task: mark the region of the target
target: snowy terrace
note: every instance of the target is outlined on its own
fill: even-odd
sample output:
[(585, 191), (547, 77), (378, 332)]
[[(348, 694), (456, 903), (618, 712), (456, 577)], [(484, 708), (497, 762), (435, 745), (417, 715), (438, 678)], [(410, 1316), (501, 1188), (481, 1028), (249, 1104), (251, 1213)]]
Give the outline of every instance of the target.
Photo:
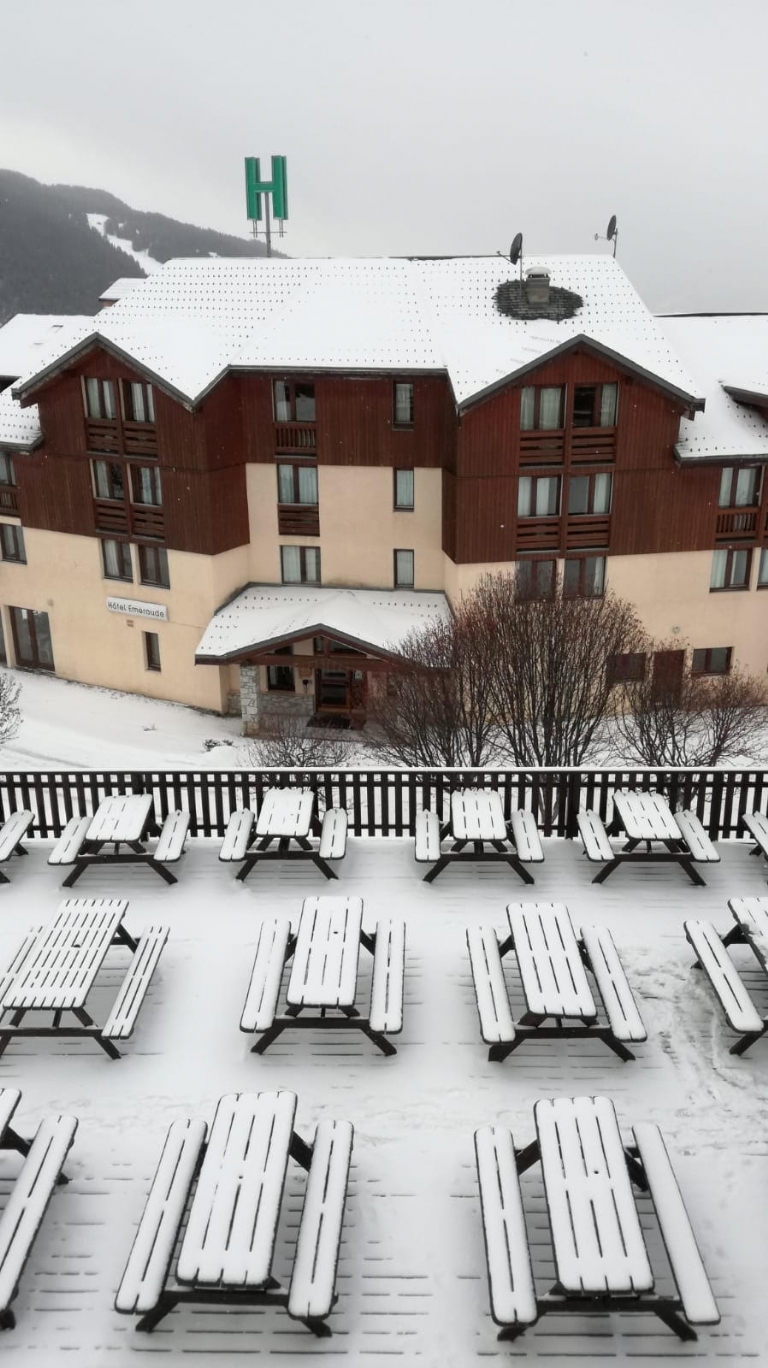
[[(127, 896), (129, 930), (167, 921), (172, 933), (125, 1057), (111, 1063), (92, 1042), (15, 1041), (0, 1059), (0, 1084), (23, 1089), (17, 1129), (28, 1135), (50, 1111), (72, 1112), (81, 1123), (65, 1167), (72, 1181), (55, 1192), (14, 1303), (18, 1326), (1, 1337), (6, 1363), (42, 1367), (60, 1357), (90, 1368), (157, 1360), (180, 1365), (192, 1354), (226, 1368), (250, 1354), (292, 1367), (322, 1356), (324, 1363), (466, 1364), (519, 1359), (590, 1364), (598, 1360), (727, 1363), (768, 1360), (768, 1331), (763, 1310), (768, 1263), (765, 1217), (768, 1176), (768, 1041), (759, 1042), (740, 1060), (727, 1053), (733, 1039), (702, 977), (694, 972), (681, 924), (687, 916), (711, 917), (725, 930), (728, 897), (768, 894), (764, 862), (750, 858), (746, 841), (721, 841), (722, 863), (706, 868), (707, 887), (694, 889), (675, 866), (630, 866), (597, 888), (577, 842), (547, 838), (534, 889), (525, 889), (505, 866), (454, 866), (433, 885), (424, 884), (409, 838), (352, 837), (336, 885), (327, 885), (310, 865), (257, 866), (245, 885), (217, 861), (218, 839), (193, 839), (170, 889), (148, 869), (102, 867), (88, 871), (74, 892), (81, 897)], [(651, 1316), (548, 1316), (513, 1344), (498, 1343), (490, 1314), (473, 1149), (473, 1129), (497, 1121), (512, 1128), (517, 1145), (531, 1140), (536, 1098), (605, 1093), (614, 1099), (623, 1130), (642, 1118), (655, 1120), (664, 1132), (722, 1315), (721, 1325), (684, 1345)], [(298, 1092), (297, 1129), (310, 1138), (320, 1117), (349, 1118), (356, 1130), (332, 1339), (318, 1340), (279, 1311), (179, 1307), (150, 1335), (136, 1334), (133, 1319), (116, 1314), (112, 1304), (168, 1125), (184, 1115), (212, 1120), (216, 1100), (224, 1093), (280, 1088)], [(639, 1001), (650, 1038), (625, 1065), (597, 1041), (527, 1042), (503, 1064), (490, 1064), (480, 1036), (464, 937), (465, 927), (489, 921), (501, 930), (507, 901), (565, 901), (576, 924), (599, 921), (611, 928)], [(238, 1029), (259, 915), (296, 918), (305, 896), (328, 891), (363, 897), (366, 923), (394, 913), (407, 919), (406, 1023), (394, 1058), (386, 1059), (362, 1036), (288, 1032), (263, 1056), (253, 1055)], [(65, 893), (45, 858), (52, 842), (34, 839), (28, 857), (8, 867), (13, 883), (1, 889), (0, 965), (6, 965), (29, 926), (51, 919)], [(523, 1179), (537, 1279), (544, 1289), (554, 1281), (538, 1167)], [(302, 1180), (294, 1166), (277, 1247), (277, 1276), (289, 1258)], [(748, 951), (734, 952), (761, 1010), (767, 1010)], [(116, 982), (125, 953), (116, 952), (101, 981), (105, 990)], [(18, 1159), (3, 1154), (0, 1187), (7, 1193)], [(511, 996), (520, 1003), (519, 983), (508, 969)], [(641, 1200), (644, 1225), (654, 1222)]]

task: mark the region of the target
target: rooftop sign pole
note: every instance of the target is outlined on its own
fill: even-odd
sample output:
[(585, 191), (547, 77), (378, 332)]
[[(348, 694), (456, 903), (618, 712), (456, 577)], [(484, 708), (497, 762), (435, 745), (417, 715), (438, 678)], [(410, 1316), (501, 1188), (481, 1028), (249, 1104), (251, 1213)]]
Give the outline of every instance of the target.
[(288, 216), (287, 179), (287, 159), (283, 156), (271, 156), (272, 180), (268, 181), (261, 181), (260, 162), (259, 158), (249, 157), (245, 158), (245, 170), (247, 217), (252, 222), (254, 239), (259, 237), (259, 223), (264, 216), (265, 225), (266, 255), (271, 256), (271, 208), (278, 225), (279, 236), (284, 236), (284, 223)]

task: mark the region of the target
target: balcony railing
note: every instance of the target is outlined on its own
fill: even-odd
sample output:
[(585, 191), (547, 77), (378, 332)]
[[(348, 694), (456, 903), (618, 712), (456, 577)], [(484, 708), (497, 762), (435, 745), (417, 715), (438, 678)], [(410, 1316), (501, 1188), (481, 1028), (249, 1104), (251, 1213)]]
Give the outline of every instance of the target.
[(610, 519), (608, 515), (572, 515), (568, 518), (566, 534), (566, 546), (568, 550), (577, 549), (607, 548), (609, 544), (610, 524)]
[(543, 518), (522, 518), (517, 522), (516, 545), (516, 550), (529, 552), (555, 550), (559, 549), (561, 520), (559, 516)]
[(559, 464), (563, 461), (564, 449), (564, 434), (563, 430), (551, 431), (537, 431), (521, 431), (520, 438), (520, 460), (523, 465)]
[(123, 422), (123, 436), (124, 448), (126, 455), (147, 455), (156, 456), (158, 451), (157, 434), (154, 425), (131, 422)]
[(14, 487), (5, 486), (0, 488), (0, 512), (6, 513), (18, 514), (18, 490)]
[(319, 537), (320, 533), (319, 516), (319, 509), (317, 505), (278, 505), (278, 530), (280, 535), (290, 535)]
[(759, 511), (755, 508), (748, 509), (741, 508), (720, 511), (717, 516), (716, 525), (716, 540), (730, 541), (739, 540), (750, 541), (756, 539), (758, 534)]
[(155, 505), (142, 505), (132, 505), (131, 513), (132, 531), (134, 536), (160, 539), (164, 537), (164, 516), (163, 509)]
[(129, 531), (128, 506), (123, 500), (108, 500), (94, 499), (94, 519), (97, 530), (107, 533), (116, 533), (122, 535), (128, 535)]
[(119, 445), (118, 426), (116, 420), (99, 420), (87, 418), (86, 423), (86, 439), (88, 451), (105, 452), (119, 452)]
[(275, 424), (275, 451), (304, 451), (308, 453), (314, 453), (316, 449), (316, 432), (314, 424), (291, 423), (293, 424)]
[[(121, 429), (116, 420), (101, 420), (86, 418), (86, 442), (88, 451), (114, 453), (123, 452), (127, 455), (147, 455), (156, 456), (158, 449), (155, 425), (123, 421)], [(122, 429), (122, 447), (120, 433)]]
[(571, 432), (571, 461), (577, 463), (596, 463), (611, 462), (615, 459), (616, 447), (616, 432), (614, 428), (576, 428)]

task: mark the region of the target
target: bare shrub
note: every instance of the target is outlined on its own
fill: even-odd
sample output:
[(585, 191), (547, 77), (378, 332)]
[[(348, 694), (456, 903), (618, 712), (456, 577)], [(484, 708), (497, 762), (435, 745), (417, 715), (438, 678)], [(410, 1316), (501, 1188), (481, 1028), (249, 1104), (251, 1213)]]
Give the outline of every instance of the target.
[(0, 746), (8, 743), (16, 736), (21, 720), (21, 711), (19, 705), (19, 701), (21, 693), (21, 684), (8, 672), (0, 670)]
[(308, 730), (303, 719), (288, 717), (278, 717), (270, 720), (271, 733), (263, 737), (251, 739), (246, 748), (248, 763), (252, 768), (310, 768), (335, 769), (343, 767), (349, 760), (352, 749), (350, 743), (337, 736), (324, 736)]

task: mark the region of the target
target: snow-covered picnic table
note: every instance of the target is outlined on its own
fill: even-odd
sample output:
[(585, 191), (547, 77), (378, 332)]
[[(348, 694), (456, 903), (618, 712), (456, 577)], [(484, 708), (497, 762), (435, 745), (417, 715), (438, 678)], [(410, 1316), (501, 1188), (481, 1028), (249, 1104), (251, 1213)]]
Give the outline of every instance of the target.
[(684, 921), (685, 934), (696, 954), (696, 966), (704, 970), (721, 1005), (729, 1025), (739, 1034), (739, 1038), (730, 1049), (730, 1054), (741, 1055), (768, 1030), (768, 1016), (758, 1008), (742, 979), (738, 967), (729, 954), (729, 946), (736, 944), (746, 944), (753, 952), (764, 974), (768, 974), (768, 897), (729, 898), (728, 906), (735, 923), (726, 933), (721, 935), (710, 920), (698, 919)]
[[(531, 813), (521, 810), (513, 812), (509, 822), (505, 819), (502, 799), (498, 791), (472, 788), (455, 790), (451, 795), (451, 821), (441, 825), (437, 813), (426, 808), (418, 813), (416, 820), (415, 857), (418, 862), (435, 862), (423, 879), (431, 883), (450, 862), (503, 862), (509, 864), (525, 883), (531, 884), (535, 881), (523, 864), (542, 862), (544, 857), (535, 819)], [(448, 851), (442, 851), (442, 844), (449, 837), (453, 843)]]
[[(137, 942), (122, 923), (129, 904), (124, 900), (102, 899), (92, 900), (74, 899), (64, 901), (54, 919), (46, 926), (32, 927), (0, 981), (0, 1055), (16, 1036), (61, 1037), (84, 1036), (95, 1038), (111, 1059), (121, 1057), (112, 1040), (130, 1036), (169, 931), (167, 927), (149, 927)], [(111, 946), (126, 946), (134, 956), (104, 1027), (99, 1027), (86, 1010), (88, 996)], [(23, 1024), (27, 1012), (52, 1012), (51, 1025)], [(73, 1015), (78, 1025), (61, 1025), (64, 1012)]]
[[(327, 808), (321, 823), (317, 818), (315, 792), (309, 789), (289, 788), (267, 789), (258, 812), (253, 808), (238, 809), (231, 814), (219, 854), (220, 862), (242, 862), (236, 878), (244, 880), (259, 860), (311, 860), (330, 880), (337, 877), (326, 861), (342, 859), (346, 851), (347, 813), (341, 808)], [(319, 846), (312, 846), (310, 835), (319, 836)]]
[(154, 815), (152, 795), (147, 794), (110, 795), (102, 801), (93, 817), (75, 815), (69, 820), (49, 856), (48, 864), (73, 868), (63, 882), (64, 887), (72, 887), (88, 867), (99, 864), (148, 864), (166, 883), (173, 884), (178, 881), (166, 866), (179, 860), (183, 852), (189, 824), (189, 814), (181, 811), (170, 812), (165, 819), (154, 851), (148, 851), (145, 843), (148, 836), (158, 830)]
[[(402, 1030), (405, 930), (402, 920), (380, 920), (371, 933), (362, 930), (363, 904), (360, 897), (321, 896), (305, 899), (295, 935), (286, 921), (263, 921), (260, 927), (250, 985), (241, 1021), (241, 1031), (262, 1033), (252, 1052), (263, 1053), (286, 1028), (313, 1029), (358, 1029), (368, 1036), (384, 1054), (395, 1054), (395, 1046), (385, 1037)], [(359, 957), (361, 946), (373, 956), (370, 1010), (365, 1016), (356, 1008)], [(284, 965), (292, 961), (286, 993), (286, 1015), (276, 1016)], [(307, 1008), (316, 1010), (313, 1015), (301, 1015)], [(341, 1015), (327, 1015), (335, 1008)]]
[[(117, 1311), (142, 1314), (137, 1329), (152, 1330), (180, 1301), (245, 1306), (281, 1305), (319, 1335), (331, 1334), (326, 1322), (335, 1300), (334, 1289), (354, 1130), (349, 1122), (321, 1121), (311, 1146), (293, 1130), (298, 1098), (290, 1091), (227, 1095), (219, 1101), (207, 1141), (205, 1123), (179, 1119), (172, 1123), (116, 1300)], [(285, 1291), (271, 1273), (289, 1158), (293, 1158), (308, 1174), (289, 1291)], [(186, 1211), (187, 1221), (180, 1243), (173, 1282), (168, 1273)]]
[[(703, 886), (705, 882), (695, 865), (703, 863), (718, 863), (721, 858), (696, 813), (686, 810), (673, 813), (663, 796), (655, 792), (635, 790), (617, 790), (613, 796), (614, 813), (612, 822), (607, 829), (598, 813), (591, 810), (578, 812), (577, 821), (585, 852), (590, 860), (603, 865), (592, 882), (602, 883), (624, 862), (661, 862), (678, 864), (694, 884)], [(625, 844), (617, 850), (611, 845), (610, 836), (626, 835)]]
[[(536, 1138), (516, 1151), (509, 1131), (502, 1127), (484, 1127), (476, 1132), (475, 1141), (493, 1318), (504, 1327), (500, 1338), (514, 1338), (546, 1312), (653, 1312), (682, 1339), (695, 1339), (694, 1324), (716, 1324), (720, 1317), (660, 1130), (650, 1121), (634, 1125), (632, 1145), (624, 1147), (612, 1101), (606, 1097), (542, 1099), (534, 1105)], [(541, 1165), (556, 1274), (555, 1284), (545, 1295), (538, 1295), (534, 1285), (519, 1176), (538, 1161)], [(651, 1195), (677, 1291), (676, 1295), (654, 1293), (655, 1279), (631, 1184)]]

